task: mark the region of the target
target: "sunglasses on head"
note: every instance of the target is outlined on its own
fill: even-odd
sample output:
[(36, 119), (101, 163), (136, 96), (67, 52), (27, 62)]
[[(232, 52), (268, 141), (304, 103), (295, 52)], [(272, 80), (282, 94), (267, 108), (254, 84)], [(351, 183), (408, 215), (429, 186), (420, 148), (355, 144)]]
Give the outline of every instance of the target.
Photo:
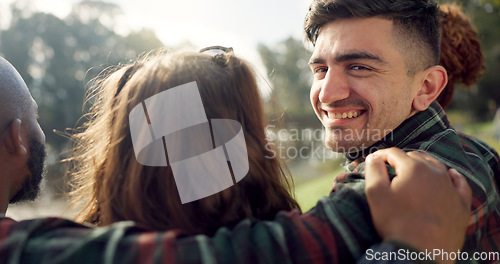
[(233, 52), (233, 48), (232, 47), (214, 46), (208, 46), (210, 47), (203, 48), (199, 50), (200, 53), (214, 56), (217, 55), (221, 54), (222, 55), (226, 55)]
[[(115, 94), (115, 97), (119, 94), (125, 85), (131, 78), (136, 71), (142, 66), (142, 63), (140, 63), (136, 62), (136, 63), (128, 68), (120, 79), (118, 83), (118, 87)], [(210, 55), (216, 57), (214, 56), (221, 55), (226, 55), (233, 52), (233, 48), (231, 47), (215, 46), (208, 46), (210, 47), (203, 48), (199, 50), (200, 53)]]

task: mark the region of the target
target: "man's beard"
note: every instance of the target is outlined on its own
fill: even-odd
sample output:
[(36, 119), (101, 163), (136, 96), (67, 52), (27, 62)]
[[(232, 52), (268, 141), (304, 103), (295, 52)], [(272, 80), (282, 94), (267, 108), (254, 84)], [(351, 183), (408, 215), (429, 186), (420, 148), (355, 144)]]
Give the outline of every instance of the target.
[(44, 163), (46, 155), (45, 146), (38, 140), (33, 137), (30, 140), (29, 155), (28, 159), (27, 164), (30, 174), (26, 176), (21, 188), (10, 200), (9, 203), (16, 203), (26, 201), (32, 201), (36, 199), (40, 191), (40, 184), (42, 180), (43, 176), (44, 168)]

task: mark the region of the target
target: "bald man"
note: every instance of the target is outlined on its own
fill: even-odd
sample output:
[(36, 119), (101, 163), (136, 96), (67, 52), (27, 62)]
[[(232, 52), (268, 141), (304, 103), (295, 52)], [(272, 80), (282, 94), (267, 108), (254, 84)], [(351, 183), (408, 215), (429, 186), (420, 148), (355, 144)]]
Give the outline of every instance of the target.
[(9, 204), (29, 200), (34, 200), (38, 195), (44, 167), (45, 153), (45, 136), (37, 120), (37, 106), (21, 76), (9, 62), (0, 57), (0, 183), (0, 213), (4, 215)]

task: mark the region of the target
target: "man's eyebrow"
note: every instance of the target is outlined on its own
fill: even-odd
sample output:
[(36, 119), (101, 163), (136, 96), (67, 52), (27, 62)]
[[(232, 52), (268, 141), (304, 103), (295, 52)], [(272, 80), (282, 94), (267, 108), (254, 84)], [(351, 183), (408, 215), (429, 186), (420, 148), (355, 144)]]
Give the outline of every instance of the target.
[(375, 61), (379, 63), (386, 64), (387, 62), (383, 60), (379, 57), (373, 54), (371, 54), (367, 52), (353, 52), (351, 53), (347, 53), (336, 56), (334, 60), (337, 62), (342, 62), (359, 59), (364, 59), (371, 60)]
[[(353, 53), (348, 53), (337, 55), (334, 59), (334, 61), (338, 63), (352, 60), (361, 59), (366, 59), (375, 61), (379, 63), (385, 64), (388, 63), (376, 55), (365, 52), (351, 52)], [(316, 64), (325, 64), (325, 60), (321, 58), (317, 57), (311, 57), (311, 58), (308, 63), (309, 65)]]
[(308, 65), (317, 64), (324, 64), (325, 60), (324, 60), (320, 58), (311, 58), (308, 63)]

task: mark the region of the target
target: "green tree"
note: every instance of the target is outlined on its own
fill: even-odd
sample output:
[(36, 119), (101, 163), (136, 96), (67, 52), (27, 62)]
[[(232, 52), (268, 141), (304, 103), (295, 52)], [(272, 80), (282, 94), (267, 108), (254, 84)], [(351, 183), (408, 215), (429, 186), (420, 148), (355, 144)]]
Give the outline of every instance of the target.
[(309, 93), (312, 80), (312, 76), (307, 63), (310, 56), (311, 52), (306, 49), (302, 41), (291, 37), (270, 48), (263, 44), (258, 45), (258, 51), (267, 70), (271, 82), (272, 88), (281, 106), (286, 114), (287, 122), (298, 123), (299, 126), (307, 126), (316, 125), (317, 121), (314, 117), (309, 98)]
[(164, 46), (152, 30), (145, 29), (123, 36), (115, 33), (114, 29), (117, 24), (114, 18), (120, 15), (120, 9), (117, 5), (96, 1), (83, 1), (75, 5), (72, 11), (64, 20), (53, 15), (25, 9), (31, 1), (19, 1), (12, 4), (11, 9), (12, 18), (10, 22), (10, 27), (0, 33), (0, 53), (16, 67), (25, 80), (39, 106), (40, 123), (46, 134), (49, 151), (49, 161), (57, 167), (49, 168), (50, 178), (58, 178), (64, 173), (57, 173), (62, 168), (55, 162), (64, 157), (67, 146), (67, 138), (58, 133), (53, 133), (54, 129), (63, 133), (68, 128), (74, 128), (82, 115), (84, 96), (87, 90), (92, 84), (91, 80), (100, 72), (111, 65), (127, 62), (143, 52)]

